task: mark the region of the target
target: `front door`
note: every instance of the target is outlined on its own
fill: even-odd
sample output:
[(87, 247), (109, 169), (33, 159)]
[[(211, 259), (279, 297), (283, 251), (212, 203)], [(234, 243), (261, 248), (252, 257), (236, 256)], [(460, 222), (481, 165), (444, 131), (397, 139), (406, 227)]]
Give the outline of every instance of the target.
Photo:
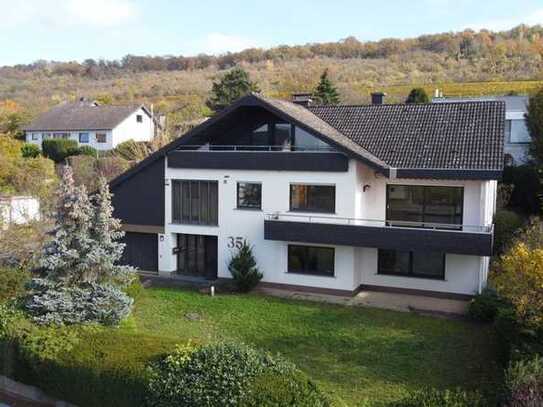
[(186, 275), (201, 277), (208, 279), (217, 279), (217, 237), (213, 236), (178, 234), (177, 254), (178, 258), (178, 273)]

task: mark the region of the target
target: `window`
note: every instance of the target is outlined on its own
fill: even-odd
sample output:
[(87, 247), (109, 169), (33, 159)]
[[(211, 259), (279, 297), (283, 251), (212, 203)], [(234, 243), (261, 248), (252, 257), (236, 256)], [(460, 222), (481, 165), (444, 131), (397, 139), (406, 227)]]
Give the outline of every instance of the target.
[(56, 139), (69, 139), (70, 137), (70, 133), (62, 132), (60, 133), (53, 133), (53, 138)]
[(107, 134), (105, 133), (96, 133), (96, 142), (99, 143), (106, 143), (107, 141)]
[(136, 115), (136, 119), (137, 123), (142, 123), (143, 121), (143, 116), (141, 115)]
[(32, 133), (31, 138), (31, 139), (35, 141), (38, 140), (39, 140), (39, 133)]
[(218, 225), (218, 181), (177, 180), (172, 181), (172, 219), (174, 223), (185, 224), (214, 225)]
[(43, 133), (43, 138), (44, 140), (49, 139), (52, 137), (51, 133)]
[(313, 185), (294, 184), (290, 186), (290, 210), (293, 211), (317, 212), (326, 213), (335, 213), (335, 186)]
[(291, 273), (307, 274), (325, 276), (334, 276), (334, 264), (335, 252), (334, 248), (292, 245), (288, 245), (288, 272)]
[(461, 225), (463, 213), (463, 187), (457, 187), (425, 186), (411, 185), (387, 185), (387, 222), (398, 225), (411, 226), (420, 226), (427, 227), (433, 224), (450, 225)]
[(513, 144), (531, 143), (531, 138), (528, 127), (527, 128), (526, 120), (522, 119), (518, 119), (516, 120), (506, 120), (506, 130), (505, 128), (506, 136), (506, 140)]
[(294, 144), (295, 150), (307, 151), (324, 150), (333, 150), (331, 146), (302, 129), (298, 127), (295, 128)]
[(289, 123), (276, 123), (274, 131), (274, 140), (273, 144), (278, 146), (289, 145), (291, 138), (291, 131), (292, 125)]
[(89, 133), (85, 132), (83, 133), (79, 133), (79, 142), (82, 143), (89, 143)]
[(261, 196), (262, 186), (260, 183), (238, 182), (237, 187), (237, 207), (241, 209), (261, 209)]
[(253, 131), (251, 138), (251, 145), (260, 145), (265, 146), (270, 145), (269, 129), (269, 125), (268, 124), (264, 124)]
[(407, 251), (387, 250), (379, 249), (378, 254), (378, 274), (435, 279), (444, 279), (445, 273), (445, 254), (438, 252), (417, 252)]

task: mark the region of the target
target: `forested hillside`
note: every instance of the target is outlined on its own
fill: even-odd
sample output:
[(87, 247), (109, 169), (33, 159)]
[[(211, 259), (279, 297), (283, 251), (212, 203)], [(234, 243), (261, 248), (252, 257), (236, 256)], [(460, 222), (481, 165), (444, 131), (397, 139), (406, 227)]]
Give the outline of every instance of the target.
[(375, 42), (362, 42), (352, 37), (338, 42), (276, 47), (268, 50), (251, 49), (219, 56), (202, 55), (194, 57), (172, 56), (127, 56), (119, 61), (110, 61), (89, 59), (81, 63), (40, 61), (31, 64), (0, 68), (0, 101), (13, 100), (24, 110), (28, 118), (63, 100), (84, 96), (98, 99), (106, 103), (123, 103), (144, 102), (149, 105), (153, 104), (155, 111), (167, 114), (171, 130), (175, 132), (181, 123), (197, 119), (209, 113), (204, 103), (214, 79), (224, 71), (235, 65), (242, 65), (266, 95), (287, 98), (291, 92), (312, 90), (324, 69), (328, 68), (331, 80), (336, 84), (344, 103), (366, 103), (372, 90), (383, 90), (388, 93), (390, 102), (401, 102), (413, 86), (424, 86), (429, 93), (438, 87), (447, 95), (467, 95), (528, 93), (540, 86), (543, 79), (543, 26), (520, 26), (511, 30), (497, 33), (483, 30), (420, 36), (412, 39), (385, 39)]

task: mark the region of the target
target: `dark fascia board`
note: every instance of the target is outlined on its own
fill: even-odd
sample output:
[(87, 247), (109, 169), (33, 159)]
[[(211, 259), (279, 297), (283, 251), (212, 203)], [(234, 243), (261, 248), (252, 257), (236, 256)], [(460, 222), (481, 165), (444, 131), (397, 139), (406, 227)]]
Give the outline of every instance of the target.
[(502, 170), (488, 170), (466, 169), (421, 169), (397, 168), (396, 178), (411, 178), (434, 179), (447, 179), (470, 180), (500, 180), (502, 175)]
[[(240, 107), (245, 106), (260, 106), (267, 109), (287, 121), (297, 124), (305, 130), (314, 134), (314, 130), (304, 124), (285, 114), (269, 104), (263, 99), (252, 94), (249, 94), (239, 99), (228, 107), (194, 128), (182, 136), (163, 147), (143, 160), (135, 166), (117, 177), (110, 182), (110, 188), (113, 189), (118, 185), (128, 179), (160, 157), (165, 157), (167, 153), (178, 148), (180, 146), (190, 144), (192, 139)], [(369, 165), (387, 176), (389, 175), (389, 169), (378, 165), (374, 163), (369, 163), (367, 158), (361, 156), (332, 141), (325, 136), (320, 134), (315, 134), (338, 149), (345, 152), (348, 156), (355, 157)]]

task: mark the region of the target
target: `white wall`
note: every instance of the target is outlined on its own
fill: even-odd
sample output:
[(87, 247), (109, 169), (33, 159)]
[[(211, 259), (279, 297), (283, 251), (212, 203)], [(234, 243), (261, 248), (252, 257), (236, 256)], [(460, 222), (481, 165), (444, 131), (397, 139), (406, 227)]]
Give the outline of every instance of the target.
[(0, 225), (6, 226), (10, 224), (24, 224), (40, 218), (40, 207), (38, 199), (32, 197), (20, 196), (15, 196), (11, 197), (6, 197), (0, 198)]
[[(113, 131), (113, 148), (123, 142), (131, 139), (135, 141), (150, 141), (154, 136), (154, 126), (152, 120), (142, 107), (140, 108), (119, 124)], [(142, 116), (142, 122), (137, 122), (136, 116), (138, 115)]]
[[(131, 139), (135, 141), (149, 141), (153, 139), (154, 135), (154, 126), (152, 120), (142, 107), (134, 112), (112, 130), (89, 130), (67, 131), (43, 132), (26, 132), (26, 142), (35, 144), (41, 147), (44, 133), (70, 133), (70, 139), (77, 141), (80, 145), (88, 145), (100, 151), (110, 150), (114, 148), (119, 144), (123, 142)], [(81, 133), (89, 133), (89, 143), (83, 143), (79, 143), (79, 134)], [(106, 143), (97, 143), (96, 136), (97, 133), (106, 133)], [(142, 115), (142, 122), (137, 122), (136, 115)], [(37, 140), (33, 140), (33, 135), (37, 136)]]
[[(229, 237), (245, 239), (254, 246), (254, 253), (261, 271), (264, 275), (263, 281), (278, 283), (348, 290), (353, 290), (362, 284), (466, 294), (473, 294), (479, 290), (487, 270), (482, 265), (482, 256), (446, 255), (445, 281), (406, 277), (377, 275), (377, 249), (327, 245), (335, 248), (335, 277), (327, 277), (291, 274), (287, 273), (287, 254), (288, 242), (264, 241), (264, 224), (265, 214), (274, 212), (287, 213), (289, 209), (289, 187), (291, 183), (336, 184), (336, 215), (322, 215), (384, 221), (386, 213), (386, 183), (407, 184), (464, 186), (464, 225), (490, 225), (495, 207), (496, 181), (455, 181), (387, 179), (360, 163), (350, 160), (348, 173), (335, 173), (182, 169), (171, 169), (166, 166), (165, 233), (159, 244), (159, 271), (172, 272), (177, 269), (176, 256), (171, 251), (176, 245), (176, 233), (212, 235), (218, 237), (218, 277), (230, 277), (227, 266), (234, 250), (227, 247)], [(219, 227), (171, 224), (171, 179), (218, 180), (219, 207), (218, 211)], [(262, 211), (236, 209), (236, 185), (242, 181), (262, 182)], [(370, 185), (364, 193), (363, 185)]]

